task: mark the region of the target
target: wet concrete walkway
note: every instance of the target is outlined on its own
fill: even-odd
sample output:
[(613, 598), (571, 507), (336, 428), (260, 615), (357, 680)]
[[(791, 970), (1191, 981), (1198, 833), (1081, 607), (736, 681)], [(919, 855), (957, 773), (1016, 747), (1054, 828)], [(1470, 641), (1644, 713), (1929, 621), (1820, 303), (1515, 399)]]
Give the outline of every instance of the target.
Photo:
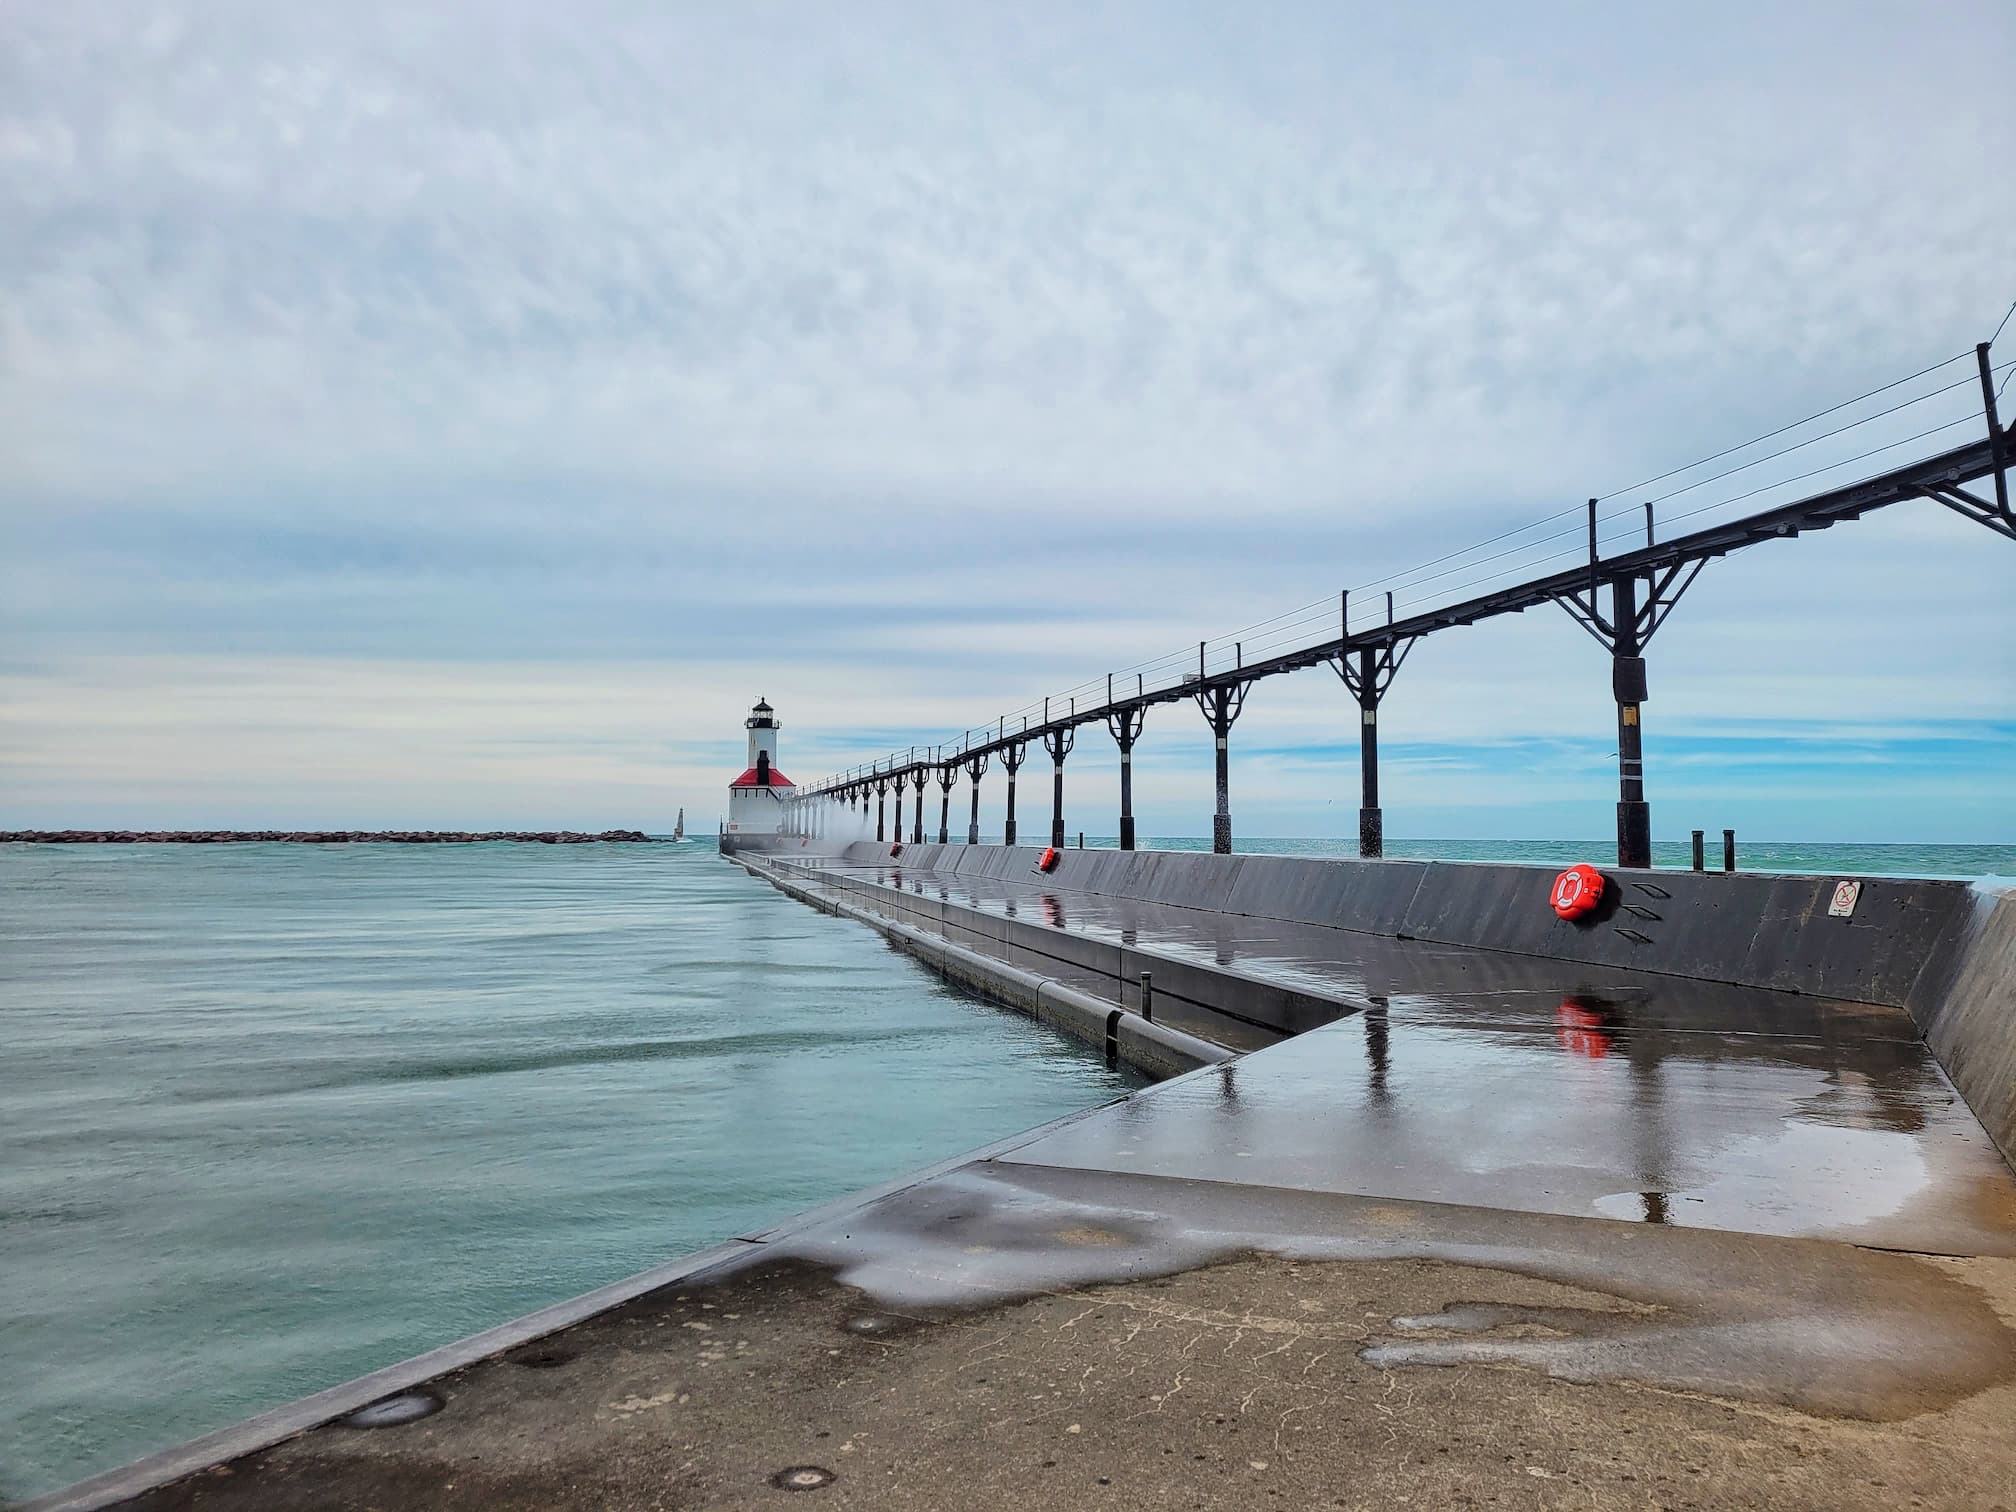
[[(1578, 994), (1602, 1000), (1620, 1031), (1632, 1022), (1685, 1032), (1793, 1034), (1822, 1040), (1916, 1040), (1919, 1033), (1904, 1010), (1826, 996), (1732, 988), (1724, 984), (1576, 962), (1504, 953), (1074, 890), (1035, 876), (1024, 882), (883, 865), (856, 867), (831, 862), (785, 865), (811, 883), (846, 881), (968, 908), (983, 914), (1148, 949), (1198, 964), (1238, 970), (1333, 996), (1354, 1009), (1381, 1001), (1416, 1018), (1452, 1024), (1556, 1026), (1564, 998)], [(1197, 1032), (1236, 1032), (1237, 1026), (1200, 1019)], [(1253, 1049), (1283, 1037), (1272, 1032), (1254, 1040)]]
[[(1029, 1157), (1056, 1165), (1795, 1236), (1950, 1254), (2016, 1254), (2016, 1181), (1901, 1009), (1703, 982), (1073, 892), (1034, 878), (1028, 885), (883, 867), (826, 867), (796, 869), (807, 880), (844, 877), (889, 894), (932, 897), (978, 911), (1300, 983), (1337, 994), (1339, 1021), (1130, 1106), (1126, 1116), (1085, 1123), (1040, 1144)], [(1236, 1042), (1280, 1039), (1203, 1013), (1162, 1016), (1191, 1032)], [(1091, 991), (1103, 990), (1081, 971), (1072, 980)]]

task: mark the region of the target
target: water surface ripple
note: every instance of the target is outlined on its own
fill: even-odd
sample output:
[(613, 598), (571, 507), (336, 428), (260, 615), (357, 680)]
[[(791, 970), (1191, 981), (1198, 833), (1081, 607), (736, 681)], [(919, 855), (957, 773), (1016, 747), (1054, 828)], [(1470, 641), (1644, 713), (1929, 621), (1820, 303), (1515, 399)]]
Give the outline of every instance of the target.
[(711, 843), (680, 846), (0, 846), (0, 1339), (0, 1498), (33, 1494), (612, 1280), (830, 1197), (1117, 1094), (1131, 1083), (1051, 1031), (958, 994), (862, 928), (803, 907), (718, 859)]

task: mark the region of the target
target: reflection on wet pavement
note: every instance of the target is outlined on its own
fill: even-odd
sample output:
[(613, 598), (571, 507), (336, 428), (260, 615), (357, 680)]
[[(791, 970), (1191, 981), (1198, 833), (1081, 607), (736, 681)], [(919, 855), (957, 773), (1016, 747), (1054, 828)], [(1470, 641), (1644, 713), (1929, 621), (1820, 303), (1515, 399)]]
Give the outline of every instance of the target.
[(1970, 1114), (1941, 1080), (1893, 1053), (1849, 1073), (1833, 1063), (1837, 1047), (1773, 1039), (1759, 1056), (1757, 1039), (1644, 1032), (1600, 1059), (1564, 1049), (1554, 1034), (1523, 1029), (1480, 1031), (1406, 1022), (1387, 1012), (1344, 1021), (1159, 1088), (1017, 1148), (1006, 1161), (1721, 1228), (1954, 1253), (2016, 1254), (2016, 1187)]
[(1008, 1161), (1617, 1219), (1658, 1225), (1844, 1239), (1871, 1245), (1957, 1254), (2016, 1254), (2016, 1181), (1900, 1009), (1418, 942), (962, 876), (952, 889), (963, 906), (1004, 915), (1016, 903), (1051, 927), (1116, 940), (1132, 935), (1142, 949), (1190, 960), (1236, 960), (1241, 970), (1322, 988), (1347, 1016), (1208, 1071), (1195, 1073), (1018, 1148)]

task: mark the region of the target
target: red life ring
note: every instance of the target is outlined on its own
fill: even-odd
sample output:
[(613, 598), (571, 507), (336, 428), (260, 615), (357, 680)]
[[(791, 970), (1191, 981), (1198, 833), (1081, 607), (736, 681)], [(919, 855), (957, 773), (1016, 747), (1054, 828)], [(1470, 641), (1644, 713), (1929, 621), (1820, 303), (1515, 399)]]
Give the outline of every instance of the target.
[(1043, 852), (1037, 864), (1037, 871), (1044, 873), (1048, 873), (1054, 870), (1059, 860), (1059, 853), (1055, 847), (1047, 847)]
[(1550, 894), (1550, 901), (1555, 913), (1564, 920), (1578, 919), (1588, 914), (1598, 906), (1604, 894), (1605, 880), (1597, 868), (1582, 862), (1560, 873), (1554, 881)]
[(901, 842), (896, 842), (891, 845), (889, 853), (891, 858), (897, 857), (901, 854), (903, 847)]

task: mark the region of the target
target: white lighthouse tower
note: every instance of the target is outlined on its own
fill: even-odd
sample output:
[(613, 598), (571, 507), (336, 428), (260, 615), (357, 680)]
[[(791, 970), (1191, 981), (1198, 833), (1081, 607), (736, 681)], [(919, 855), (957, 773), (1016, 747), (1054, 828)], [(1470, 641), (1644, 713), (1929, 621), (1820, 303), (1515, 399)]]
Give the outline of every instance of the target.
[(757, 849), (773, 847), (788, 804), (795, 794), (795, 787), (776, 765), (777, 733), (780, 727), (771, 704), (760, 698), (745, 721), (748, 738), (746, 769), (729, 785), (729, 809), (723, 849)]

